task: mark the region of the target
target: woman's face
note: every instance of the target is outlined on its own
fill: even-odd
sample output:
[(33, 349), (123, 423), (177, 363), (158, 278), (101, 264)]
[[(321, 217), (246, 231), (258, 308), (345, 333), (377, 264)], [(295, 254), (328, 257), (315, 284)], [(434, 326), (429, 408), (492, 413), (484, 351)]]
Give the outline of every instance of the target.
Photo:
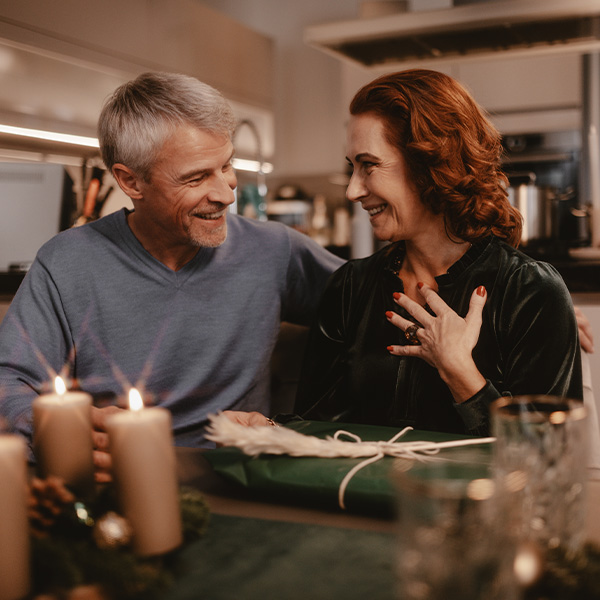
[(384, 241), (413, 240), (433, 226), (439, 227), (440, 219), (424, 206), (409, 178), (405, 161), (400, 151), (389, 144), (384, 135), (384, 122), (376, 115), (368, 113), (351, 116), (347, 131), (347, 159), (353, 170), (346, 194), (347, 198), (353, 202), (360, 202), (369, 215), (375, 238)]

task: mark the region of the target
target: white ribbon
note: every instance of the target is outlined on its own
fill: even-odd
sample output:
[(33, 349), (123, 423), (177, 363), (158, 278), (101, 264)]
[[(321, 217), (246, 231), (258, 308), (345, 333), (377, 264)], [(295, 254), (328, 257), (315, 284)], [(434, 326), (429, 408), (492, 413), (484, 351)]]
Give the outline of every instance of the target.
[[(470, 438), (441, 442), (422, 441), (404, 442), (396, 441), (413, 428), (407, 427), (398, 432), (388, 441), (362, 441), (360, 437), (350, 432), (339, 430), (332, 436), (320, 438), (303, 434), (287, 427), (247, 426), (232, 421), (225, 414), (208, 415), (209, 423), (206, 429), (206, 438), (221, 445), (237, 447), (249, 456), (257, 456), (261, 454), (287, 455), (296, 457), (351, 458), (366, 458), (347, 473), (340, 485), (338, 496), (340, 508), (345, 509), (344, 496), (348, 483), (358, 471), (386, 456), (419, 460), (426, 460), (439, 452), (441, 449), (489, 443), (496, 441), (494, 437), (480, 438)], [(352, 441), (343, 441), (342, 437), (348, 437)]]

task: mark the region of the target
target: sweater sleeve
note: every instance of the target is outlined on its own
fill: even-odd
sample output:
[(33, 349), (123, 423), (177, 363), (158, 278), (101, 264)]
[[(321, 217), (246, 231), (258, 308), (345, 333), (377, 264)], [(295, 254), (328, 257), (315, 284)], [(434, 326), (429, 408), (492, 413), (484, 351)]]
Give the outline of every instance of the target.
[(23, 281), (0, 326), (0, 412), (9, 430), (31, 438), (32, 429), (31, 403), (38, 393), (50, 391), (53, 378), (67, 362), (70, 345), (70, 336), (59, 293), (49, 273), (41, 262), (36, 259)]
[(310, 325), (315, 317), (321, 296), (328, 280), (334, 271), (344, 264), (344, 260), (331, 253), (307, 236), (290, 228), (285, 228), (289, 241), (289, 257), (285, 285), (283, 289), (282, 320), (301, 325)]

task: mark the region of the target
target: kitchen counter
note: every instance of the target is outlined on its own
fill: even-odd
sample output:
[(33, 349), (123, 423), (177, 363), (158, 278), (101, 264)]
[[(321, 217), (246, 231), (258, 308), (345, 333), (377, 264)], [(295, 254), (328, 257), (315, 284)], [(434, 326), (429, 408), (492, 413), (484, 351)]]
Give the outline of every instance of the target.
[(577, 260), (568, 259), (553, 261), (547, 261), (556, 268), (564, 280), (570, 293), (600, 292), (600, 260)]

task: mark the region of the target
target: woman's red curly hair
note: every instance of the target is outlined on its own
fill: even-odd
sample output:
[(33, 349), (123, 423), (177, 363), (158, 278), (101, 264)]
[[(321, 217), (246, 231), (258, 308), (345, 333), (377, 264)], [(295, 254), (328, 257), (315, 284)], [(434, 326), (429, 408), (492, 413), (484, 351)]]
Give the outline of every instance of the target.
[(435, 214), (444, 214), (448, 235), (471, 243), (493, 234), (516, 247), (521, 239), (522, 216), (509, 202), (507, 192), (508, 181), (500, 167), (502, 151), (501, 136), (466, 90), (456, 81), (443, 73), (422, 69), (414, 69), (381, 76), (359, 90), (350, 104), (350, 114), (355, 115), (367, 113), (374, 114), (383, 120), (388, 142), (401, 152), (406, 162), (410, 175), (422, 202)]

